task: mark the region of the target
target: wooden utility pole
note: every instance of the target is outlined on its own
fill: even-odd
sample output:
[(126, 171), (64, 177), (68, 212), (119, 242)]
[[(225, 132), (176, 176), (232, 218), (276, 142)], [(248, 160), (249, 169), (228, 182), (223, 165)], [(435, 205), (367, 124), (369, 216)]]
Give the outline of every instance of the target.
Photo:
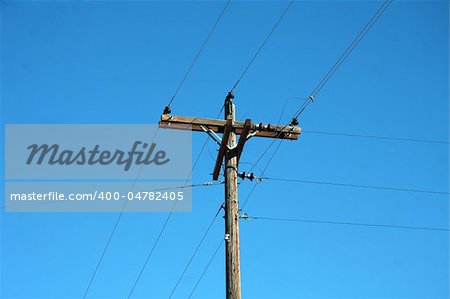
[[(226, 258), (226, 298), (235, 299), (241, 299), (240, 269), (239, 231), (238, 191), (237, 193), (238, 162), (236, 140), (236, 134), (230, 130), (225, 157), (225, 236)], [(226, 98), (224, 107), (225, 115), (225, 119), (229, 122), (231, 119), (231, 127), (235, 121), (235, 105), (233, 104), (231, 94)]]
[[(288, 126), (283, 126), (259, 123), (252, 123), (249, 118), (244, 122), (235, 122), (236, 115), (235, 106), (233, 102), (234, 95), (231, 91), (227, 96), (224, 104), (225, 120), (200, 118), (196, 117), (175, 116), (171, 115), (170, 107), (166, 107), (160, 121), (159, 126), (165, 128), (198, 131), (206, 132), (219, 146), (218, 154), (213, 172), (213, 180), (218, 180), (221, 166), (225, 159), (225, 168), (224, 172), (225, 180), (225, 221), (226, 273), (226, 299), (241, 299), (240, 263), (239, 236), (239, 217), (238, 190), (237, 177), (238, 179), (238, 164), (246, 141), (252, 137), (262, 137), (295, 140), (297, 140), (301, 132), (300, 127), (294, 125), (298, 123), (296, 119)], [(236, 135), (240, 135), (239, 141), (236, 144)], [(216, 133), (223, 133), (222, 139)]]

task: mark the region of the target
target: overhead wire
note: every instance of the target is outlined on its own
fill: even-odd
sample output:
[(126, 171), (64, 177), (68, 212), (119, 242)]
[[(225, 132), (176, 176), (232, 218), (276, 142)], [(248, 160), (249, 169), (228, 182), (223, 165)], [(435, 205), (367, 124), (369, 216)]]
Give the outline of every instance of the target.
[[(231, 90), (228, 95), (229, 97), (231, 94), (231, 99), (234, 98), (233, 92), (241, 81), (241, 80), (249, 69), (266, 44), (281, 22), (284, 18), (294, 2), (294, 0), (291, 0), (285, 9), (274, 24), (273, 26), (252, 58), (243, 71)], [(273, 141), (270, 145), (263, 153), (251, 169), (253, 169), (258, 161), (262, 158), (262, 157), (270, 148), (273, 143)], [(287, 125), (278, 133), (277, 138), (281, 135), (282, 131)], [(231, 190), (231, 194), (232, 194), (237, 190)], [(239, 182), (238, 185), (239, 186), (241, 182)], [(275, 138), (274, 141), (276, 140)]]
[[(259, 157), (254, 164), (260, 163), (259, 162), (272, 146), (285, 128), (291, 125), (295, 125), (298, 117), (304, 110), (311, 101), (314, 101), (315, 97), (324, 85), (335, 72), (353, 50), (386, 10), (389, 6), (393, 0), (385, 0), (381, 6), (377, 10), (371, 18), (361, 30), (353, 40), (341, 56), (313, 90), (309, 97), (305, 99), (304, 103), (300, 107), (294, 115), (291, 122), (285, 125), (280, 131), (277, 135)], [(276, 152), (275, 151), (271, 159), (272, 159)], [(277, 151), (279, 147), (278, 145)]]
[[(247, 220), (266, 220), (270, 221), (293, 222), (309, 223), (318, 224), (343, 225), (352, 226), (384, 228), (415, 230), (434, 231), (438, 231), (449, 232), (450, 230), (449, 228), (438, 228), (434, 227), (414, 226), (396, 225), (378, 224), (372, 223), (350, 222), (336, 221), (314, 220), (308, 219), (290, 218), (270, 217), (250, 216), (246, 215), (241, 217), (242, 219)], [(223, 243), (222, 239), (218, 247), (213, 253), (208, 262), (201, 275), (194, 286), (188, 298), (191, 298), (204, 276), (209, 267), (216, 255), (218, 250)]]
[[(152, 256), (155, 249), (171, 218), (177, 202), (175, 202), (172, 206), (171, 210), (167, 216), (151, 248), (140, 270), (138, 275), (133, 283), (132, 287), (129, 293), (127, 298), (131, 298), (132, 295), (149, 261)], [(187, 178), (185, 182), (187, 182), (192, 175), (193, 171), (197, 165), (198, 161), (206, 146), (209, 137), (207, 136), (205, 141), (196, 159), (191, 171)], [(219, 112), (217, 117), (219, 117), (222, 112), (224, 108), (223, 106), (222, 108)]]
[[(125, 201), (120, 212), (116, 220), (104, 246), (93, 272), (90, 278), (87, 286), (83, 295), (83, 299), (85, 299), (96, 276), (98, 272), (100, 266), (109, 247), (112, 239), (120, 222), (124, 212), (129, 201)], [(133, 190), (137, 182), (143, 167), (142, 165), (141, 165), (131, 187), (131, 191)], [(160, 128), (158, 126), (153, 136), (152, 140), (152, 144), (155, 140)]]
[[(274, 32), (285, 16), (295, 0), (291, 0), (270, 31), (250, 61), (245, 68), (232, 88), (230, 92), (231, 95), (241, 81), (244, 76), (247, 72), (257, 57), (263, 49)], [(207, 231), (203, 236), (199, 244), (198, 248), (196, 248), (181, 276), (177, 282), (170, 296), (171, 297), (177, 286), (178, 286), (179, 282), (190, 264), (191, 260), (198, 250), (204, 238), (209, 231), (210, 227), (208, 227)], [(195, 287), (190, 295), (190, 297), (195, 290)], [(231, 193), (235, 192), (237, 190), (232, 190)], [(241, 183), (239, 181), (238, 185)], [(213, 222), (209, 224), (212, 225)], [(215, 217), (214, 220), (215, 222)], [(218, 248), (216, 251), (217, 252)], [(198, 285), (199, 281), (197, 284)]]
[[(304, 134), (315, 134), (335, 136), (362, 138), (372, 139), (387, 140), (406, 142), (426, 143), (437, 144), (450, 144), (450, 142), (443, 140), (423, 139), (415, 138), (393, 137), (379, 135), (359, 134), (348, 133), (336, 132), (325, 131), (315, 130), (302, 130), (301, 133)], [(307, 100), (307, 98), (301, 97), (289, 97), (291, 98), (286, 98), (281, 111), (280, 115), (278, 119), (277, 124), (278, 125), (280, 124), (286, 109), (287, 102), (291, 100)]]
[[(193, 60), (174, 93), (171, 99), (165, 109), (165, 112), (170, 112), (170, 106), (173, 102), (179, 91), (183, 85), (190, 73), (209, 40), (223, 16), (231, 1), (232, 0), (228, 0), (225, 4), (218, 17), (209, 32), (206, 38), (195, 56)], [(103, 249), (94, 271), (90, 279), (87, 287), (82, 298), (86, 298), (87, 294), (98, 271), (100, 265), (110, 244), (112, 238), (122, 217), (126, 204), (125, 204), (116, 220), (112, 230)], [(171, 216), (172, 212), (171, 210), (163, 225), (163, 228), (158, 235), (157, 240), (155, 244), (152, 248), (151, 252), (153, 252), (154, 248), (159, 240)], [(136, 179), (133, 184), (133, 188), (138, 178), (140, 170)], [(159, 129), (159, 126), (155, 133), (154, 139)], [(134, 284), (132, 289), (133, 291), (136, 284)], [(139, 277), (143, 273), (140, 273)], [(132, 290), (130, 295), (131, 297)], [(148, 258), (146, 262), (148, 262)]]
[[(193, 253), (191, 255), (185, 267), (181, 273), (170, 293), (169, 298), (171, 298), (176, 290), (178, 286), (185, 274), (197, 253), (204, 241), (212, 226), (216, 220), (218, 215), (220, 211), (223, 207), (223, 205), (221, 205), (221, 206), (211, 221), (206, 230), (202, 235), (199, 242), (195, 248)], [(207, 136), (204, 144), (202, 148), (202, 152), (203, 151), (207, 144), (209, 140), (209, 137)], [(218, 114), (216, 118), (218, 118), (223, 111), (224, 109), (224, 105), (222, 105), (221, 109)], [(197, 159), (198, 161), (198, 156)]]
[(195, 284), (193, 288), (188, 296), (188, 299), (192, 297), (199, 284), (203, 278), (208, 269), (224, 242), (224, 238), (223, 240), (222, 238), (219, 244), (216, 248), (209, 260), (201, 274)]
[(302, 133), (313, 134), (331, 135), (338, 136), (352, 137), (367, 138), (398, 141), (409, 142), (427, 143), (444, 144), (449, 144), (450, 142), (448, 141), (437, 140), (423, 139), (409, 138), (393, 137), (374, 135), (356, 134), (346, 133), (332, 132), (326, 131), (306, 130), (302, 130)]
[(129, 299), (132, 295), (144, 271), (149, 261), (152, 256), (155, 249), (160, 239), (164, 232), (167, 225), (176, 206), (176, 204), (173, 204), (171, 210), (165, 220), (147, 256), (137, 276), (134, 281), (131, 289), (127, 297)]
[[(191, 298), (204, 276), (209, 267), (217, 253), (224, 241), (223, 239), (222, 239), (219, 245), (214, 252), (209, 261), (204, 269), (201, 274), (189, 295), (188, 298)], [(241, 208), (242, 209), (246, 206), (247, 202), (254, 190), (257, 185), (255, 184), (244, 202), (244, 203)], [(276, 151), (275, 151), (264, 168), (262, 172), (263, 174), (273, 159), (275, 155)], [(250, 171), (258, 164), (254, 163), (253, 162), (253, 166), (252, 166)], [(281, 141), (277, 146), (276, 150), (279, 150), (278, 149), (281, 144)], [(232, 194), (237, 191), (237, 186), (236, 189), (231, 191)], [(241, 181), (242, 182), (238, 182), (238, 186), (243, 182)]]
[[(83, 299), (86, 297), (98, 272), (99, 268), (110, 245), (111, 241), (122, 218), (124, 212), (128, 202), (125, 202), (118, 216), (108, 237), (99, 259), (92, 274), (87, 287), (83, 295)], [(159, 233), (147, 259), (146, 258), (145, 266), (148, 262), (156, 246), (170, 219), (176, 204), (174, 204), (170, 212), (164, 222), (162, 228)], [(185, 182), (187, 182), (191, 176), (193, 171), (196, 166), (201, 155), (206, 145), (207, 139), (204, 144), (195, 161), (191, 171)], [(224, 182), (216, 182), (218, 183), (207, 184), (209, 185), (201, 184), (194, 184), (175, 187), (178, 188), (189, 188), (195, 187), (215, 185), (223, 183)], [(131, 188), (133, 190), (142, 169), (142, 166), (141, 166)], [(131, 295), (139, 279), (142, 274), (143, 270), (138, 276), (138, 278), (134, 284), (129, 296)], [(158, 133), (160, 128), (158, 127), (152, 139), (152, 144), (154, 141)], [(166, 188), (163, 190), (170, 189), (172, 188)], [(221, 110), (219, 114), (223, 111)]]
[(212, 35), (226, 11), (231, 1), (232, 0), (227, 0), (216, 20), (198, 51), (197, 52), (193, 60), (183, 77), (175, 91), (167, 106), (168, 108), (172, 104), (175, 98), (185, 82), (198, 59), (201, 54), (206, 46)]
[(298, 118), (310, 103), (314, 101), (317, 95), (334, 74), (337, 70), (350, 54), (359, 43), (375, 24), (384, 13), (393, 1), (391, 0), (385, 0), (375, 13), (348, 46), (335, 63), (329, 70), (312, 91), (310, 95), (303, 105), (299, 109), (295, 114), (294, 118)]
[(281, 111), (279, 118), (277, 122), (277, 125), (280, 125), (281, 123), (282, 118), (284, 114), (287, 104), (288, 101), (293, 100), (306, 100), (306, 98), (302, 97), (289, 97), (291, 98), (286, 98)]
[(366, 185), (341, 183), (331, 182), (318, 181), (306, 180), (290, 179), (284, 178), (262, 177), (261, 179), (276, 181), (286, 182), (293, 183), (299, 183), (314, 184), (334, 186), (345, 187), (358, 188), (375, 189), (379, 190), (398, 191), (403, 192), (422, 193), (448, 195), (450, 194), (449, 192), (441, 191), (429, 190), (425, 190), (406, 188), (389, 187), (383, 186)]
[[(350, 49), (347, 54), (345, 54), (347, 51), (342, 55), (343, 59), (338, 60), (334, 66), (330, 70), (324, 78), (313, 91), (296, 113), (294, 114), (293, 121), (297, 119), (299, 115), (303, 112), (311, 101), (314, 101), (315, 97), (317, 94), (336, 71), (339, 66), (340, 66), (350, 53), (356, 46), (362, 38), (367, 32), (375, 23), (388, 7), (392, 1), (386, 0), (380, 8), (370, 20), (376, 20), (368, 26), (365, 26), (362, 31), (367, 27), (368, 28), (361, 36), (361, 33), (356, 36), (360, 36), (356, 43), (352, 42), (349, 47)], [(256, 161), (251, 168), (252, 169), (257, 165), (262, 158), (269, 150), (273, 145), (284, 129), (294, 122), (291, 122), (284, 126), (277, 135), (259, 157)], [(200, 277), (191, 293), (192, 294), (198, 286), (206, 271), (216, 254), (218, 249), (214, 253), (209, 262), (207, 266)], [(283, 140), (282, 138), (275, 150), (264, 168), (263, 173), (267, 168), (270, 164), (279, 148)], [(253, 193), (257, 185), (255, 184), (248, 195), (242, 207), (246, 205), (250, 197)], [(232, 91), (236, 88), (239, 83), (242, 75), (235, 84)], [(243, 71), (245, 75), (245, 73), (248, 68)], [(383, 12), (378, 15), (381, 10)], [(234, 193), (237, 190), (233, 190)]]
[(307, 219), (285, 218), (269, 217), (249, 216), (245, 215), (243, 219), (256, 220), (265, 220), (274, 221), (291, 222), (314, 223), (323, 224), (344, 225), (355, 226), (372, 227), (383, 228), (406, 229), (415, 230), (438, 231), (450, 232), (450, 228), (442, 228), (415, 226), (393, 225), (381, 224), (369, 223), (351, 222), (333, 221), (315, 220)]
[[(183, 85), (198, 59), (199, 57), (216, 28), (223, 16), (231, 1), (232, 0), (228, 0), (225, 4), (214, 24), (210, 30), (205, 40), (197, 53), (177, 88), (174, 94), (163, 112), (170, 113), (170, 106), (173, 102), (179, 91)], [(133, 292), (141, 277), (154, 251), (172, 216), (176, 203), (175, 203), (172, 208), (165, 220), (152, 247), (151, 248), (139, 273), (133, 284), (131, 289), (128, 295), (128, 299), (132, 296)], [(192, 174), (201, 154), (204, 150), (206, 146), (208, 139), (206, 139), (204, 144), (199, 154), (189, 175), (187, 181)], [(222, 110), (218, 113), (220, 114)]]
[[(270, 217), (250, 216), (246, 215), (240, 217), (246, 220), (252, 219), (261, 220), (278, 221), (291, 222), (301, 222), (306, 223), (327, 224), (336, 225), (359, 226), (366, 227), (387, 228), (402, 229), (417, 230), (436, 231), (440, 231), (449, 232), (450, 230), (449, 228), (440, 228), (430, 227), (416, 226), (394, 225), (380, 224), (370, 223), (352, 222), (334, 221), (316, 220), (308, 219), (290, 218)], [(421, 192), (443, 194), (449, 194), (448, 192), (444, 192), (423, 190), (408, 189), (388, 188), (381, 188), (385, 189), (398, 191)], [(198, 286), (203, 277), (216, 254), (218, 249), (213, 253), (207, 265), (203, 271), (200, 277), (197, 281), (191, 293), (192, 294)], [(256, 188), (257, 184), (255, 184), (251, 190), (243, 204), (241, 209), (243, 209)], [(375, 186), (365, 186), (357, 185), (357, 187), (367, 187), (372, 188)], [(295, 180), (295, 182), (305, 182), (300, 180)], [(263, 178), (266, 179), (273, 179), (271, 178)], [(222, 241), (219, 246), (223, 243), (223, 239)], [(350, 185), (353, 187), (356, 185)], [(268, 164), (266, 164), (267, 169)], [(308, 183), (311, 181), (307, 181)]]
[[(266, 171), (270, 164), (273, 160), (275, 156), (281, 145), (282, 141), (283, 140), (280, 140), (277, 146), (261, 172), (261, 176), (264, 176), (265, 171)], [(247, 204), (251, 196), (255, 189), (258, 184), (254, 184), (250, 192), (243, 203), (243, 204), (241, 207), (242, 210)], [(251, 170), (248, 172), (251, 172), (256, 165), (258, 163), (255, 163)], [(276, 140), (275, 138), (274, 140)]]
[(265, 38), (262, 43), (253, 56), (235, 83), (231, 90), (232, 93), (237, 87), (241, 81), (244, 76), (247, 72), (257, 57), (263, 49), (272, 35), (275, 31), (291, 7), (295, 0), (291, 0), (274, 25)]
[(216, 220), (218, 216), (220, 211), (223, 207), (223, 205), (222, 205), (215, 214), (208, 226), (206, 230), (203, 234), (193, 252), (188, 260), (188, 262), (182, 272), (177, 281), (172, 289), (170, 294), (168, 298), (172, 298), (173, 295), (178, 286), (192, 262), (197, 253), (198, 252), (206, 237)]
[[(107, 240), (107, 242), (102, 252), (101, 256), (88, 285), (88, 287), (84, 294), (83, 298), (86, 298), (89, 289), (103, 259), (115, 232), (121, 219), (126, 206), (125, 203), (119, 215)], [(202, 187), (213, 186), (222, 184), (225, 182), (210, 182), (198, 184), (193, 184), (178, 186), (170, 188), (155, 189), (155, 191), (168, 190), (189, 188)], [(165, 229), (162, 229), (159, 233), (150, 253), (148, 256), (144, 264), (146, 266), (161, 236)], [(128, 298), (130, 297), (139, 279), (142, 274), (143, 270), (139, 274), (137, 279)], [(166, 226), (169, 221), (170, 217), (167, 217), (163, 225), (163, 228)], [(175, 203), (172, 208), (171, 213), (173, 213), (175, 205)]]

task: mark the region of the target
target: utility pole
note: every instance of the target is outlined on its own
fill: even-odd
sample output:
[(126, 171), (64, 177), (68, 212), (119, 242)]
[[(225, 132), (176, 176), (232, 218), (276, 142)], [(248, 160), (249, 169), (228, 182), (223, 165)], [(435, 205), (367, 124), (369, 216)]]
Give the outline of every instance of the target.
[[(220, 169), (225, 159), (225, 168), (224, 172), (225, 180), (225, 235), (226, 285), (226, 299), (241, 299), (240, 263), (239, 234), (239, 217), (238, 188), (237, 179), (239, 175), (238, 168), (240, 158), (246, 141), (253, 137), (261, 137), (282, 139), (297, 140), (301, 130), (296, 119), (292, 121), (291, 125), (285, 126), (257, 123), (253, 123), (249, 118), (244, 122), (235, 122), (236, 113), (233, 101), (234, 96), (232, 92), (229, 92), (224, 102), (225, 120), (200, 118), (196, 117), (178, 116), (171, 115), (170, 107), (166, 107), (161, 117), (159, 127), (166, 128), (206, 132), (219, 146), (218, 154), (213, 172), (213, 180), (218, 180)], [(236, 144), (236, 135), (240, 135), (238, 142)], [(217, 133), (222, 133), (222, 139), (217, 134)]]
[[(237, 183), (238, 172), (238, 168), (236, 140), (236, 134), (231, 130), (229, 134), (227, 145), (228, 150), (226, 151), (225, 158), (225, 229), (226, 263), (226, 298), (233, 299), (241, 299), (240, 269), (239, 231), (239, 219)], [(226, 99), (224, 108), (226, 121), (230, 120), (233, 127), (235, 120), (235, 106), (232, 101), (232, 94), (229, 94)]]

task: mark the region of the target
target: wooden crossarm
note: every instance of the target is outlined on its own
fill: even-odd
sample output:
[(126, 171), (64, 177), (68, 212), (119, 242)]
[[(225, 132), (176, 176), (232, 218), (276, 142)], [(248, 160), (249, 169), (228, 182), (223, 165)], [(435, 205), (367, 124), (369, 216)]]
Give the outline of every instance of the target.
[[(199, 131), (203, 131), (202, 126), (207, 127), (211, 130), (217, 133), (224, 133), (227, 121), (223, 120), (182, 116), (174, 116), (166, 114), (162, 114), (159, 126), (165, 128), (186, 130)], [(302, 128), (295, 126), (286, 126), (274, 125), (255, 123), (251, 123), (251, 127), (248, 134), (252, 134), (256, 132), (255, 137), (263, 137), (283, 139), (297, 140)], [(233, 127), (234, 134), (241, 135), (245, 126), (245, 122), (234, 122)]]

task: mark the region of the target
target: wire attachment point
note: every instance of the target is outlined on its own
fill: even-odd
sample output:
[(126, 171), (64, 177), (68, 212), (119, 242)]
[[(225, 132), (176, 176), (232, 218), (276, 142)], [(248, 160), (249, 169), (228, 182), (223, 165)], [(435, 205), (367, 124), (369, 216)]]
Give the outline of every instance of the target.
[(229, 91), (225, 99), (225, 101), (232, 101), (234, 99), (234, 95), (233, 91)]
[(243, 213), (238, 217), (244, 220), (250, 220), (251, 218), (247, 213)]
[(291, 126), (296, 126), (300, 123), (299, 122), (297, 117), (294, 117), (291, 122), (290, 125)]
[(167, 105), (164, 109), (163, 113), (164, 115), (168, 115), (171, 114), (172, 111), (171, 110), (170, 105)]
[(248, 179), (251, 181), (252, 181), (256, 178), (255, 177), (253, 172), (248, 174), (247, 174), (244, 172), (240, 173), (238, 173), (238, 177), (239, 177), (244, 180), (247, 178)]

